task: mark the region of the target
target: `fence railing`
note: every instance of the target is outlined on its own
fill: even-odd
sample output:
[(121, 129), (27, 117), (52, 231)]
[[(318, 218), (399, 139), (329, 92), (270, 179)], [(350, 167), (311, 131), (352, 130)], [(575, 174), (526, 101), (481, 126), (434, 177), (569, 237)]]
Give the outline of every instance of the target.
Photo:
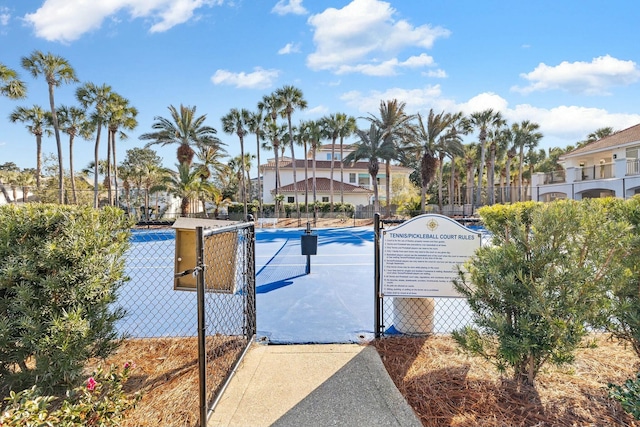
[[(255, 282), (255, 232), (253, 223), (241, 223), (225, 227), (197, 232), (192, 258), (198, 261), (193, 271), (175, 272), (175, 230), (170, 228), (150, 229), (136, 229), (132, 231), (131, 245), (126, 258), (126, 272), (130, 279), (119, 289), (118, 302), (128, 314), (117, 325), (119, 332), (130, 338), (197, 337), (198, 346), (193, 348), (193, 355), (198, 355), (199, 383), (193, 393), (200, 401), (200, 425), (206, 425), (207, 412), (215, 406), (230, 377), (255, 335), (256, 327)], [(193, 290), (176, 290), (176, 276), (190, 275), (195, 277)], [(191, 345), (192, 340), (185, 340), (185, 345)]]

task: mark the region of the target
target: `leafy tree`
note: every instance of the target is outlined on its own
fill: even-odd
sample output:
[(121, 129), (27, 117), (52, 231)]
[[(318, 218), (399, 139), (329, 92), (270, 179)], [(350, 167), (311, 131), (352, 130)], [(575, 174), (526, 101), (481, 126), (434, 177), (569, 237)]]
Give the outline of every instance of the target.
[(296, 167), (296, 161), (294, 147), (294, 138), (292, 122), (292, 117), (293, 111), (297, 109), (302, 110), (307, 109), (307, 103), (301, 90), (300, 89), (290, 85), (286, 85), (276, 90), (275, 95), (278, 97), (281, 109), (280, 112), (281, 116), (287, 119), (289, 142), (291, 146), (291, 157), (293, 169), (293, 175), (294, 197), (297, 215), (300, 219), (300, 212), (298, 198)]
[[(137, 109), (129, 104), (129, 100), (113, 92), (108, 100), (107, 109), (108, 149), (108, 153), (111, 153), (113, 158), (107, 170), (109, 186), (111, 182), (111, 163), (113, 166), (113, 179), (116, 198), (112, 201), (117, 204), (118, 193), (118, 171), (116, 157), (116, 134), (122, 139), (127, 139), (127, 134), (123, 131), (128, 130), (132, 130), (136, 128), (138, 124), (136, 117), (138, 113)], [(109, 187), (109, 199), (111, 199), (111, 192)]]
[(171, 104), (168, 108), (171, 115), (171, 119), (158, 116), (154, 117), (155, 122), (151, 125), (154, 132), (142, 134), (139, 138), (142, 140), (150, 140), (146, 147), (156, 144), (160, 144), (162, 146), (170, 144), (178, 144), (177, 159), (180, 165), (186, 165), (188, 170), (196, 153), (192, 147), (205, 146), (219, 147), (224, 145), (216, 136), (217, 130), (211, 126), (205, 125), (206, 115), (196, 116), (196, 106), (191, 107), (180, 105), (179, 110)]
[(181, 199), (180, 212), (183, 217), (189, 216), (191, 199), (197, 199), (199, 195), (200, 177), (200, 171), (196, 168), (191, 168), (187, 163), (177, 165), (178, 173), (174, 172), (163, 179), (163, 183), (166, 187), (169, 193)]
[(101, 86), (88, 82), (77, 88), (75, 95), (77, 100), (86, 111), (93, 106), (94, 110), (90, 115), (92, 123), (96, 130), (96, 137), (94, 147), (94, 158), (93, 165), (94, 185), (93, 206), (97, 209), (99, 202), (98, 198), (99, 192), (99, 167), (101, 163), (99, 157), (99, 149), (101, 133), (102, 128), (108, 120), (107, 111), (107, 104), (112, 92), (110, 85), (102, 84)]
[(489, 129), (501, 127), (504, 123), (501, 113), (492, 109), (485, 109), (487, 110), (472, 113), (469, 118), (471, 125), (479, 131), (478, 135), (480, 148), (480, 159), (478, 175), (478, 183), (476, 191), (476, 204), (480, 206), (481, 202), (482, 181), (484, 175), (483, 170), (485, 162), (486, 150), (486, 140)]
[(72, 83), (78, 81), (75, 71), (68, 61), (62, 57), (51, 53), (45, 53), (36, 50), (30, 56), (22, 58), (22, 66), (31, 73), (33, 77), (44, 76), (48, 86), (50, 109), (56, 142), (59, 167), (58, 177), (59, 193), (59, 203), (64, 203), (64, 172), (62, 146), (54, 96), (54, 88), (59, 86), (64, 83)]
[[(433, 179), (437, 171), (438, 159), (438, 151), (440, 147), (444, 150), (445, 142), (441, 140), (447, 129), (457, 120), (457, 116), (449, 113), (442, 112), (437, 114), (431, 109), (425, 122), (420, 114), (418, 117), (418, 124), (415, 129), (415, 137), (405, 142), (403, 149), (403, 155), (413, 157), (419, 160), (421, 183), (421, 210), (424, 214), (426, 207), (426, 193), (427, 187)], [(457, 148), (460, 144), (456, 138), (452, 136), (451, 141), (452, 148), (455, 140), (456, 145), (451, 151), (463, 151)]]
[(75, 385), (81, 376), (85, 362), (92, 357), (105, 357), (114, 349), (118, 338), (114, 323), (124, 315), (122, 310), (114, 307), (117, 290), (126, 278), (124, 274), (124, 254), (129, 244), (129, 224), (120, 210), (108, 209), (99, 211), (86, 207), (39, 204), (26, 204), (21, 206), (7, 205), (0, 207), (0, 223), (5, 224), (0, 231), (0, 374), (4, 384), (12, 388), (35, 385), (45, 389), (63, 385)]
[(5, 96), (11, 99), (20, 99), (26, 97), (26, 85), (23, 81), (19, 79), (18, 73), (14, 70), (1, 63), (0, 64), (0, 95)]
[(375, 124), (382, 132), (383, 141), (387, 146), (384, 152), (386, 184), (387, 216), (390, 216), (390, 185), (391, 178), (390, 174), (391, 166), (391, 162), (399, 157), (399, 153), (401, 146), (408, 144), (415, 138), (416, 128), (412, 122), (417, 117), (414, 115), (410, 115), (405, 112), (406, 102), (400, 102), (395, 99), (380, 102), (379, 113), (379, 118), (370, 113), (366, 119)]
[(631, 226), (630, 239), (628, 245), (629, 255), (623, 258), (621, 265), (626, 274), (614, 285), (610, 294), (612, 303), (610, 317), (611, 321), (606, 326), (609, 332), (618, 339), (629, 344), (633, 349), (638, 357), (640, 357), (640, 265), (638, 261), (640, 254), (640, 198), (637, 196), (624, 202), (618, 199), (609, 199), (610, 205), (609, 210), (616, 220), (622, 218), (630, 222)]
[(600, 323), (608, 303), (606, 294), (625, 272), (616, 265), (626, 253), (629, 231), (628, 222), (611, 220), (605, 202), (599, 199), (591, 199), (580, 202), (569, 200), (544, 204), (532, 202), (482, 207), (479, 212), (486, 227), (492, 234), (491, 244), (482, 246), (467, 264), (468, 276), (462, 272), (454, 282), (455, 288), (468, 300), (476, 326), (454, 331), (453, 337), (463, 349), (473, 355), (481, 356), (492, 363), (502, 372), (510, 369), (516, 382), (521, 385), (533, 386), (535, 378), (544, 364), (548, 362), (559, 364), (570, 362), (574, 359), (574, 351), (588, 332), (588, 326)]
[[(248, 129), (250, 117), (250, 113), (248, 110), (244, 109), (239, 110), (235, 108), (232, 108), (229, 113), (222, 118), (223, 131), (228, 134), (235, 134), (239, 137), (241, 151), (240, 158), (244, 158), (244, 137), (249, 131)], [(239, 162), (240, 170), (241, 195), (244, 208), (244, 218), (247, 218), (247, 187), (245, 181), (245, 162)]]
[(261, 160), (260, 156), (261, 148), (261, 140), (265, 139), (264, 124), (264, 118), (262, 110), (259, 110), (255, 112), (250, 112), (249, 116), (248, 127), (249, 132), (256, 136), (256, 148), (258, 179), (258, 211), (260, 216), (263, 216), (263, 182), (261, 174)]
[(71, 180), (72, 192), (72, 200), (73, 204), (77, 204), (77, 197), (74, 172), (73, 157), (73, 144), (76, 136), (79, 135), (87, 139), (91, 136), (92, 128), (91, 123), (87, 120), (85, 110), (81, 108), (71, 106), (71, 107), (63, 105), (58, 110), (60, 129), (61, 131), (69, 136), (69, 171)]
[(42, 134), (51, 134), (49, 123), (49, 113), (45, 112), (40, 106), (34, 105), (32, 108), (18, 107), (12, 112), (9, 118), (13, 122), (21, 122), (26, 124), (27, 131), (36, 137), (36, 172), (37, 188), (40, 189), (42, 172)]
[(379, 171), (379, 159), (383, 159), (389, 155), (389, 151), (394, 149), (390, 145), (385, 143), (382, 130), (372, 123), (368, 132), (359, 129), (355, 131), (360, 140), (355, 146), (355, 150), (348, 154), (343, 161), (346, 164), (350, 164), (362, 159), (369, 159), (368, 170), (371, 177), (374, 191), (374, 209), (379, 212), (378, 186), (377, 179), (377, 175)]

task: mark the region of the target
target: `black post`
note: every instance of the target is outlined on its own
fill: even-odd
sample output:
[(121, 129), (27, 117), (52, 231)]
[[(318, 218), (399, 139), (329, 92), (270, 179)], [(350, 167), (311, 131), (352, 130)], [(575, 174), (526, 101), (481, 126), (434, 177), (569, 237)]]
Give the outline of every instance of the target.
[(205, 297), (204, 247), (203, 227), (199, 226), (196, 229), (196, 257), (197, 259), (195, 268), (197, 297), (197, 320), (198, 342), (199, 385), (199, 410), (200, 426), (203, 427), (207, 425), (207, 409), (206, 386), (206, 351), (205, 342), (206, 338), (205, 323)]
[(374, 314), (374, 326), (375, 338), (380, 338), (381, 334), (381, 308), (380, 285), (380, 214), (375, 212), (374, 219), (374, 299), (375, 303)]
[[(306, 257), (306, 273), (307, 275), (310, 274), (310, 259), (311, 259), (309, 254), (307, 254)], [(305, 233), (306, 235), (310, 235), (311, 233), (310, 223), (307, 221), (306, 229)]]

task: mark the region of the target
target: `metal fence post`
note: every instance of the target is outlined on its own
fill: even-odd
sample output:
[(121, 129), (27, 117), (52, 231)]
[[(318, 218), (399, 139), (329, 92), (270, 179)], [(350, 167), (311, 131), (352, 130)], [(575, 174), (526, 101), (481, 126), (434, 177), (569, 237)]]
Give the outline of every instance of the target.
[(381, 334), (381, 307), (380, 284), (380, 214), (375, 212), (374, 219), (374, 293), (375, 303), (374, 320), (375, 324), (374, 326), (375, 338), (380, 338)]
[(205, 427), (207, 424), (207, 410), (206, 379), (206, 349), (205, 345), (206, 339), (205, 320), (205, 284), (204, 245), (203, 226), (196, 226), (196, 266), (194, 274), (196, 274), (197, 308), (198, 354), (199, 368), (199, 412), (200, 426)]

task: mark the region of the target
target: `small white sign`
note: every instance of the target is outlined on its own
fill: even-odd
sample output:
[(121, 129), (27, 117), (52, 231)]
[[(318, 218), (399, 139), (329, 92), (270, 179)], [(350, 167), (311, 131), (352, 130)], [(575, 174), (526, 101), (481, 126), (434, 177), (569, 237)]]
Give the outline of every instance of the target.
[(457, 276), (457, 267), (465, 263), (481, 245), (481, 233), (468, 229), (449, 217), (433, 214), (426, 214), (414, 218), (394, 228), (383, 230), (382, 239), (382, 292), (384, 296), (405, 297), (462, 297), (454, 288), (452, 282)]

